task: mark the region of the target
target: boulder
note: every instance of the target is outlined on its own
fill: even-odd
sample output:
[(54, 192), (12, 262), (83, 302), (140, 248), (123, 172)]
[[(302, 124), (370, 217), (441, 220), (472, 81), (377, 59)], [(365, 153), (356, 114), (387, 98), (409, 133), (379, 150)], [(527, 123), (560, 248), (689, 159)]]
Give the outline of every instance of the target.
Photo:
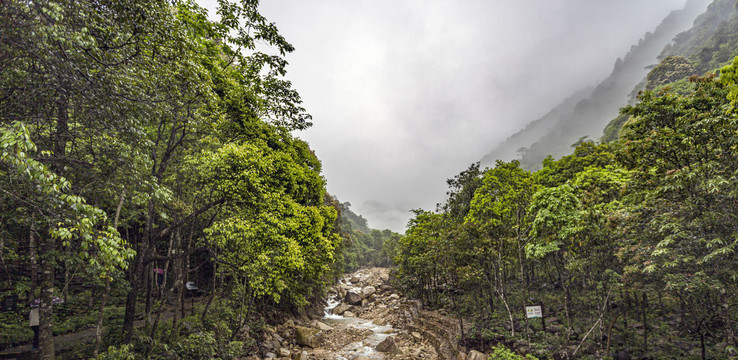
[(417, 341), (423, 340), (422, 339), (422, 335), (418, 332), (412, 331), (414, 332), (411, 332), (412, 337)]
[(398, 354), (401, 352), (400, 351), (395, 340), (395, 336), (392, 336), (388, 337), (377, 345), (376, 350), (380, 352), (388, 353), (393, 354)]
[(360, 305), (362, 300), (362, 296), (352, 291), (347, 291), (347, 292), (344, 299), (346, 304), (347, 303), (351, 305)]
[(327, 331), (332, 330), (334, 329), (330, 326), (326, 324), (319, 321), (316, 321), (315, 324), (317, 328), (323, 331)]
[(376, 288), (373, 286), (367, 286), (362, 289), (362, 294), (361, 294), (363, 299), (366, 299), (375, 293), (376, 293)]
[(317, 348), (322, 340), (323, 335), (321, 330), (317, 329), (300, 326), (296, 326), (296, 340), (299, 345), (313, 348)]
[(475, 350), (471, 350), (473, 351), (470, 351), (466, 358), (466, 360), (487, 360), (488, 358), (489, 357), (485, 354), (481, 352)]
[(281, 357), (290, 357), (291, 355), (291, 353), (289, 349), (285, 348), (280, 348), (278, 352), (278, 355)]
[(353, 312), (349, 311), (345, 311), (343, 314), (344, 317), (356, 317), (356, 316)]
[(349, 311), (352, 307), (351, 305), (345, 304), (340, 304), (338, 305), (332, 309), (332, 313), (336, 315), (342, 315), (347, 311)]
[(384, 318), (374, 319), (373, 322), (374, 324), (380, 326), (384, 326), (388, 324), (388, 321)]
[(276, 354), (275, 354), (271, 352), (267, 352), (266, 354), (265, 352), (264, 358), (267, 359), (273, 359), (277, 357)]
[(301, 351), (303, 352), (295, 352), (291, 354), (291, 359), (294, 360), (307, 360), (308, 358), (308, 353), (305, 351)]

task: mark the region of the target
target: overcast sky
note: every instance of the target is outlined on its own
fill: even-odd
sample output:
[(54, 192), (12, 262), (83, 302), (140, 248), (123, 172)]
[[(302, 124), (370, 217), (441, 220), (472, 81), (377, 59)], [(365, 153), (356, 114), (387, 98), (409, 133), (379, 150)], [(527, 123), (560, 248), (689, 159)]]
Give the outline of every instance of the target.
[[(286, 57), (290, 64), (287, 77), (302, 96), (306, 108), (313, 116), (314, 127), (295, 134), (309, 143), (322, 161), (329, 192), (367, 218), (371, 227), (404, 232), (411, 208), (431, 210), (445, 199), (446, 181), (479, 160), (499, 142), (547, 112), (573, 92), (597, 83), (609, 75), (617, 58), (622, 56), (648, 31), (652, 31), (671, 10), (682, 8), (687, 0), (438, 0), (261, 0), (261, 11), (297, 49)], [(212, 8), (207, 0), (199, 0), (205, 7)]]

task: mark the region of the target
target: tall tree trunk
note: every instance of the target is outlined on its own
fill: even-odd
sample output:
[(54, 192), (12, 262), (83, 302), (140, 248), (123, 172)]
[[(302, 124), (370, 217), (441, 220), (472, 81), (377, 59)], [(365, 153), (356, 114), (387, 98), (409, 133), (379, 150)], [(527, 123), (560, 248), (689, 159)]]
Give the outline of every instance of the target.
[(648, 305), (647, 294), (645, 290), (644, 289), (642, 296), (643, 301), (642, 302), (642, 315), (644, 330), (644, 346), (643, 348), (644, 354), (648, 352), (648, 332), (647, 311)]
[[(38, 286), (38, 253), (36, 237), (35, 230), (33, 224), (29, 233), (29, 253), (30, 269), (31, 287), (30, 291), (28, 295), (28, 302), (35, 300), (36, 296), (36, 290)], [(31, 220), (35, 222), (35, 217)]]
[(147, 279), (144, 269), (146, 255), (148, 252), (151, 241), (154, 213), (155, 209), (153, 200), (150, 200), (148, 206), (148, 212), (145, 225), (143, 238), (139, 244), (134, 260), (134, 265), (130, 271), (129, 280), (131, 288), (128, 294), (126, 304), (123, 327), (125, 343), (130, 343), (133, 337), (134, 323), (136, 312), (137, 299), (142, 287), (142, 281)]
[[(101, 343), (102, 328), (104, 317), (104, 311), (110, 290), (111, 278), (110, 279), (111, 274), (108, 272), (106, 277), (104, 290), (101, 298), (95, 334), (95, 344), (93, 353), (94, 357), (98, 356)], [(117, 229), (119, 221), (121, 209), (124, 202), (126, 192), (126, 188), (124, 187), (121, 193), (118, 205), (117, 206), (114, 220), (113, 227)]]
[(54, 290), (55, 265), (54, 263), (55, 239), (48, 235), (44, 242), (44, 257), (42, 263), (43, 268), (41, 286), (41, 300), (39, 312), (40, 313), (39, 342), (42, 360), (53, 360), (55, 357), (55, 352), (52, 323), (53, 315), (52, 301)]

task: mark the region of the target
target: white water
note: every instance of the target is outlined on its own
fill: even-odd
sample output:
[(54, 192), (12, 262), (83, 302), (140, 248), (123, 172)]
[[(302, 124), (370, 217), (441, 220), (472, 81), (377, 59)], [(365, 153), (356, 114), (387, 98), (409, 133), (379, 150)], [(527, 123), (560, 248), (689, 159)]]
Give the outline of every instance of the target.
[[(336, 355), (336, 359), (343, 360), (353, 359), (358, 356), (364, 356), (378, 360), (385, 359), (384, 355), (375, 349), (377, 345), (388, 337), (396, 334), (391, 325), (378, 326), (369, 320), (353, 317), (346, 317), (339, 315), (332, 314), (331, 311), (341, 302), (336, 299), (337, 295), (333, 295), (328, 300), (327, 305), (324, 309), (324, 314), (323, 321), (331, 326), (342, 325), (345, 327), (351, 327), (362, 330), (367, 329), (372, 331), (372, 334), (363, 340), (351, 343), (343, 347)], [(352, 291), (361, 293), (361, 287), (352, 287)], [(347, 285), (351, 285), (349, 281), (345, 281)]]

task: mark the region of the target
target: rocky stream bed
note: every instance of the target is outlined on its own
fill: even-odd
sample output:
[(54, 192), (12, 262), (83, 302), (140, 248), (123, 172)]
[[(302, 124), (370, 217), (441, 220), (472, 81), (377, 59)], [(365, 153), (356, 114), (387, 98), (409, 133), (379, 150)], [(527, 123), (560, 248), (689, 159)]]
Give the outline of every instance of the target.
[(339, 359), (354, 360), (377, 359), (440, 359), (473, 360), (487, 359), (484, 354), (474, 351), (468, 352), (457, 345), (458, 328), (453, 320), (435, 311), (424, 310), (420, 302), (403, 298), (388, 284), (389, 268), (371, 268), (360, 270), (344, 277), (333, 289), (322, 318), (311, 320), (289, 320), (273, 328), (269, 328), (260, 344), (260, 356), (253, 355), (250, 360), (273, 358), (295, 360), (308, 360)]

